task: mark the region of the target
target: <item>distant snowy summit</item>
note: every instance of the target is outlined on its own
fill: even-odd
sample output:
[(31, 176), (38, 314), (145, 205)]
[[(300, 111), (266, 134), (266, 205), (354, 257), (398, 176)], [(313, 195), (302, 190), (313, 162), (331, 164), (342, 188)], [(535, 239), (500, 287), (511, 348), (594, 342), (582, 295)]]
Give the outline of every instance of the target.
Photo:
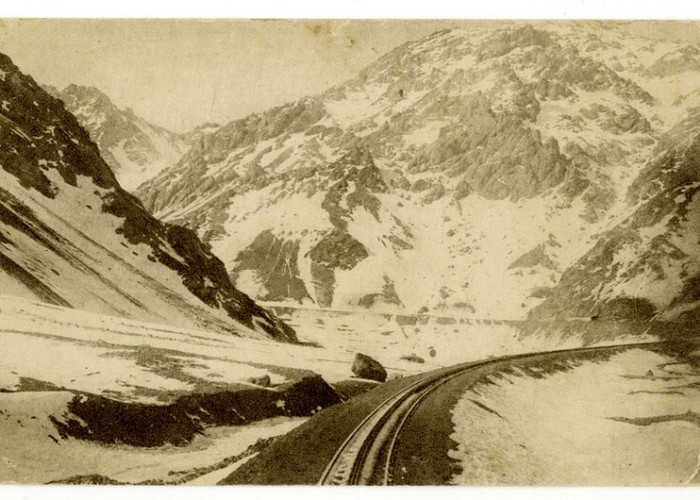
[(202, 137), (216, 130), (219, 126), (215, 124), (205, 124), (185, 134), (178, 134), (153, 124), (136, 115), (131, 108), (122, 109), (113, 104), (109, 97), (95, 87), (81, 86), (72, 84), (61, 90), (46, 85), (47, 91), (64, 102), (66, 109), (76, 116), (79, 122), (89, 133), (92, 139), (98, 146), (103, 157), (115, 173), (121, 185), (128, 191), (132, 191), (145, 181), (153, 177), (165, 168), (178, 162), (185, 152)]
[[(395, 48), (359, 73), (358, 77), (321, 93), (225, 124), (135, 192), (158, 217), (191, 227), (220, 255), (237, 285), (258, 299), (336, 308), (367, 307), (383, 310), (426, 311), (490, 318), (613, 317), (687, 317), (694, 310), (699, 248), (693, 236), (698, 215), (692, 154), (700, 123), (693, 110), (700, 105), (700, 71), (693, 46), (632, 36), (612, 23), (546, 23), (500, 28), (445, 30)], [(665, 216), (660, 218), (645, 215), (649, 209)]]

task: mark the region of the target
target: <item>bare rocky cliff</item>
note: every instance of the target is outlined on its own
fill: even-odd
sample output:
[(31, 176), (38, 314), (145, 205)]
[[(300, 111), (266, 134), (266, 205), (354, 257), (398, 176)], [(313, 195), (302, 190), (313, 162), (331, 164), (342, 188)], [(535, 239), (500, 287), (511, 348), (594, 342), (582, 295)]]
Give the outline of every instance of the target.
[[(679, 134), (687, 144), (698, 129), (700, 70), (694, 66), (694, 48), (678, 43), (650, 40), (595, 23), (550, 23), (543, 25), (441, 31), (399, 47), (377, 59), (353, 79), (317, 95), (233, 121), (201, 141), (178, 162), (139, 188), (135, 194), (160, 217), (193, 228), (220, 255), (236, 284), (256, 298), (278, 302), (303, 303), (324, 307), (368, 307), (385, 310), (428, 310), (485, 317), (521, 319), (540, 314), (561, 295), (562, 304), (573, 297), (563, 292), (576, 268), (614, 233), (619, 233), (638, 206), (631, 192), (657, 189), (647, 164), (676, 147)], [(633, 297), (652, 301), (655, 314), (667, 306), (653, 298), (660, 286), (672, 297), (683, 288), (667, 275), (638, 293), (624, 287), (612, 273), (604, 277), (606, 302)], [(584, 289), (575, 297), (582, 309), (595, 309), (600, 290)], [(351, 158), (359, 152), (370, 160), (360, 177), (353, 173), (362, 162)], [(253, 257), (268, 244), (273, 249), (263, 257)]]

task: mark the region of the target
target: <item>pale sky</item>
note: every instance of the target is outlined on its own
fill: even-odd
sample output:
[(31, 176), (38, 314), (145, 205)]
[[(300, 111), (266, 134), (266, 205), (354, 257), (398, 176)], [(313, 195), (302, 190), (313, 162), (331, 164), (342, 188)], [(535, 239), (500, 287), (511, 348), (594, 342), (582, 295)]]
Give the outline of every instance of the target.
[[(466, 28), (476, 22), (456, 21), (368, 21), (364, 20), (336, 21), (310, 20), (293, 21), (201, 20), (35, 20), (0, 20), (0, 52), (8, 54), (23, 72), (31, 74), (39, 83), (62, 88), (71, 83), (94, 86), (102, 90), (120, 107), (132, 107), (137, 114), (154, 123), (181, 133), (209, 120), (222, 123), (318, 92), (351, 78), (380, 55), (409, 40), (421, 38), (437, 30), (458, 25)], [(698, 24), (655, 25), (653, 36), (700, 41)], [(647, 33), (649, 24), (630, 24), (630, 31)]]
[(0, 51), (9, 55), (21, 70), (32, 75), (38, 82), (62, 88), (71, 83), (96, 86), (103, 91), (120, 107), (133, 107), (135, 112), (148, 120), (176, 131), (184, 131), (207, 121), (227, 122), (233, 119), (318, 92), (350, 78), (380, 55), (408, 40), (423, 37), (442, 27), (444, 23), (325, 21), (206, 21), (184, 20), (6, 20), (0, 31)]

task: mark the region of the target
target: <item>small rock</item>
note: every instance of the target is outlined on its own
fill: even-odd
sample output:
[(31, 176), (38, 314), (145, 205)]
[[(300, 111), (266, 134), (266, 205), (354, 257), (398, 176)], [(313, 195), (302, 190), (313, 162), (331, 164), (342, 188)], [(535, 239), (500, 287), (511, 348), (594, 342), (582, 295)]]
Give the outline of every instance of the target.
[(409, 355), (402, 356), (401, 359), (417, 363), (424, 363), (425, 361), (422, 357), (418, 356), (414, 353), (413, 353)]
[(654, 377), (654, 372), (652, 370), (648, 370), (646, 373), (646, 377), (650, 378), (653, 377)]
[(266, 374), (258, 377), (251, 377), (247, 379), (248, 382), (264, 387), (268, 387), (272, 384), (271, 383), (270, 375)]
[(383, 366), (379, 362), (368, 356), (361, 353), (357, 353), (352, 366), (352, 371), (357, 377), (384, 382), (387, 377), (387, 373)]

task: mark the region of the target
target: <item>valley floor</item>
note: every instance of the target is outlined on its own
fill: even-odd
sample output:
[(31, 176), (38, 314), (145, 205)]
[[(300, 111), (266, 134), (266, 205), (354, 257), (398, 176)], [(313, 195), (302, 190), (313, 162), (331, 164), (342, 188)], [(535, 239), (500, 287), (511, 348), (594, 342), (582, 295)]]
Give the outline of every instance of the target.
[[(480, 364), (441, 385), (415, 403), (413, 412), (397, 418), (402, 422), (396, 437), (388, 426), (369, 434), (362, 447), (378, 451), (373, 459), (359, 455), (363, 477), (376, 480), (388, 470), (391, 485), (596, 485), (600, 486), (643, 485), (671, 486), (697, 483), (700, 441), (698, 384), (700, 380), (698, 340), (688, 342), (640, 345), (634, 347), (542, 354), (511, 360), (495, 360), (496, 369), (481, 371)], [(363, 424), (371, 411), (421, 377), (393, 381), (342, 406), (329, 409), (277, 441), (224, 480), (221, 484), (316, 484), (346, 437)], [(385, 470), (383, 459), (389, 451), (372, 447), (388, 435), (391, 442), (391, 461)], [(290, 456), (298, 457), (292, 465), (282, 458)], [(365, 467), (380, 467), (371, 475)], [(345, 452), (361, 449), (357, 445)]]
[[(284, 309), (277, 313), (297, 330), (303, 344), (295, 345), (163, 326), (46, 305), (14, 297), (0, 296), (0, 469), (0, 483), (39, 483), (55, 481), (142, 483), (218, 482), (260, 449), (270, 437), (285, 434), (306, 420), (285, 408), (289, 388), (318, 373), (323, 379), (317, 384), (331, 383), (342, 394), (352, 376), (351, 365), (357, 351), (378, 359), (386, 368), (390, 378), (402, 378), (456, 363), (507, 354), (577, 346), (584, 342), (622, 342), (626, 334), (620, 331), (608, 338), (565, 334), (552, 336), (546, 329), (532, 329), (526, 335), (512, 322), (470, 321), (460, 318), (415, 317), (363, 312)], [(164, 430), (159, 442), (148, 444), (149, 433), (156, 434), (147, 415), (165, 409), (169, 419), (185, 418), (190, 427), (172, 437)], [(260, 400), (277, 407), (260, 413), (255, 406)], [(333, 402), (332, 398), (321, 405), (304, 410), (310, 415)], [(227, 397), (244, 406), (226, 411)], [(252, 378), (270, 377), (270, 386), (262, 387)], [(103, 428), (121, 424), (122, 432), (105, 433)], [(252, 410), (237, 395), (252, 395)], [(631, 335), (628, 340), (637, 342), (651, 336)], [(107, 413), (106, 408), (128, 416), (123, 419)], [(227, 411), (226, 415), (211, 414), (212, 406), (218, 412)], [(192, 406), (180, 403), (188, 398)]]

